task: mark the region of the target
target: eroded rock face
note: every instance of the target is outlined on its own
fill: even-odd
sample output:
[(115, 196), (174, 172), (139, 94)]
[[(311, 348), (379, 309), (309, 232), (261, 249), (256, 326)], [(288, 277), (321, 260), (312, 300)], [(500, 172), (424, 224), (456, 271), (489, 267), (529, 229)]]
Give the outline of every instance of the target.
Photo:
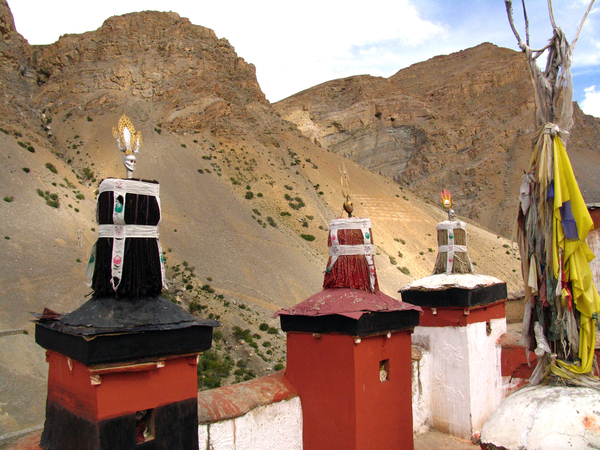
[[(521, 176), (528, 167), (534, 133), (534, 96), (525, 59), (521, 53), (487, 44), (446, 56), (437, 57), (402, 70), (388, 79), (365, 76), (359, 76), (328, 82), (302, 92), (274, 105), (283, 117), (295, 123), (306, 136), (325, 147), (389, 178), (436, 202), (443, 187), (453, 192), (457, 212), (499, 233), (510, 235), (514, 222)], [(592, 174), (598, 172), (589, 168), (600, 162), (600, 147), (595, 140), (600, 130), (600, 119), (587, 116), (575, 105), (575, 122), (569, 147), (576, 173), (585, 196), (600, 198), (600, 192)]]
[(6, 0), (0, 0), (0, 33), (4, 39), (8, 34), (16, 31), (12, 14)]
[(0, 88), (2, 99), (0, 113), (15, 120), (27, 120), (36, 116), (31, 100), (31, 94), (35, 86), (35, 72), (31, 65), (32, 48), (22, 36), (16, 31), (13, 17), (6, 0), (0, 0)]
[(329, 82), (303, 92), (280, 102), (275, 105), (285, 119), (294, 122), (305, 135), (318, 144), (391, 178), (402, 172), (413, 155), (427, 144), (427, 134), (416, 118), (429, 116), (431, 113), (422, 102), (396, 90), (388, 79), (366, 76), (358, 76)]
[(156, 103), (160, 113), (165, 115), (164, 126), (176, 130), (200, 130), (211, 120), (227, 115), (248, 116), (243, 107), (251, 103), (268, 104), (257, 82), (254, 67), (239, 57), (226, 39), (218, 39), (212, 30), (191, 23), (177, 14), (149, 11), (108, 18), (98, 30), (77, 35), (64, 35), (54, 44), (32, 47), (16, 32), (10, 11), (5, 0), (0, 0), (0, 30), (2, 34), (0, 45), (3, 89), (5, 98), (13, 105), (11, 111), (13, 117), (21, 115), (21, 109), (34, 108), (50, 116), (57, 116), (74, 108), (87, 114), (104, 112), (133, 100), (146, 100)]

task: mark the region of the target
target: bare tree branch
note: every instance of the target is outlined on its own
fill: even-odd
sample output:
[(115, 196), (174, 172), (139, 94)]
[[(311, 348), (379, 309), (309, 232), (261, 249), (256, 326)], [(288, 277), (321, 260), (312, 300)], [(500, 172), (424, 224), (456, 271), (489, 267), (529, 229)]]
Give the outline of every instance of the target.
[(596, 0), (591, 0), (591, 1), (587, 10), (581, 22), (575, 37), (571, 45), (571, 52), (573, 52), (576, 43), (585, 21), (590, 12), (595, 1)]
[(517, 38), (518, 44), (522, 51), (525, 51), (528, 46), (528, 45), (523, 42), (514, 24), (513, 17), (512, 1), (510, 0), (505, 0), (505, 4), (509, 22), (511, 28), (516, 38)]
[(554, 44), (551, 42), (541, 49), (537, 50), (531, 50), (533, 55), (533, 59), (536, 59), (543, 54), (549, 48)]
[(507, 12), (508, 20), (514, 35), (517, 39), (518, 44), (522, 51), (529, 49), (533, 55), (533, 58), (536, 59), (548, 49), (552, 44), (550, 43), (541, 49), (537, 50), (529, 48), (529, 24), (527, 15), (525, 7), (525, 0), (522, 0), (527, 38), (527, 43), (523, 42), (514, 24), (513, 15), (512, 4), (512, 0), (505, 0), (505, 4)]
[(529, 25), (527, 13), (526, 8), (525, 0), (522, 0), (522, 5), (524, 17), (526, 34), (526, 43), (529, 47), (529, 41), (530, 43), (529, 36), (530, 38), (529, 31)]
[(556, 23), (554, 17), (552, 5), (552, 0), (548, 0), (548, 7), (550, 18), (550, 20), (554, 31), (557, 28)]

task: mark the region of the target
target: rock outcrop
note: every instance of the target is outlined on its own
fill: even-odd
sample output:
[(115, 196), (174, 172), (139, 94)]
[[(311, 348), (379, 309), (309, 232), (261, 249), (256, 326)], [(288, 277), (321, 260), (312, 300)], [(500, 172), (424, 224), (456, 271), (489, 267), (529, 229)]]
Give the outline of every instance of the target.
[(240, 58), (226, 39), (218, 39), (212, 30), (191, 23), (177, 14), (148, 11), (108, 18), (99, 30), (78, 35), (65, 35), (54, 44), (35, 49), (34, 64), (40, 75), (40, 86), (35, 97), (37, 105), (55, 115), (71, 108), (83, 108), (87, 114), (100, 113), (123, 103), (127, 99), (151, 101), (161, 106), (165, 126), (175, 131), (199, 131), (214, 119), (224, 116), (244, 116), (243, 107), (250, 103), (268, 104), (256, 80), (254, 66)]
[(31, 66), (32, 48), (28, 43), (16, 30), (13, 17), (6, 0), (0, 0), (0, 89), (2, 93), (2, 100), (0, 108), (0, 112), (5, 119), (22, 123), (34, 119), (37, 115), (31, 101), (31, 95), (36, 85), (35, 72)]

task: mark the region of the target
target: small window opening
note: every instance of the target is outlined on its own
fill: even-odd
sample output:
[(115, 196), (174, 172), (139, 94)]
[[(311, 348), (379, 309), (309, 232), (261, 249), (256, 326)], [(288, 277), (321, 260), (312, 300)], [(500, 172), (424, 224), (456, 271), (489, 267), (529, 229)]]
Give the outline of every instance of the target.
[(148, 410), (138, 411), (136, 413), (136, 444), (143, 443), (154, 439), (154, 412), (153, 408)]
[(389, 380), (389, 359), (385, 359), (387, 360), (380, 361), (379, 376), (380, 374), (380, 382), (384, 382)]

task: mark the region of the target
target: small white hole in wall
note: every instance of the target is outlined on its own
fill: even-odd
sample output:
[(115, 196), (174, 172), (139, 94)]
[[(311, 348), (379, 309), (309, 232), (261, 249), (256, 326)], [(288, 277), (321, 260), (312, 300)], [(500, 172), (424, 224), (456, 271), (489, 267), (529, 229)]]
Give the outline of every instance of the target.
[(137, 411), (136, 414), (136, 444), (143, 443), (152, 440), (155, 436), (154, 409), (147, 409), (149, 410)]
[(379, 373), (380, 375), (380, 382), (384, 382), (389, 380), (389, 359), (385, 359), (387, 360), (380, 361)]

